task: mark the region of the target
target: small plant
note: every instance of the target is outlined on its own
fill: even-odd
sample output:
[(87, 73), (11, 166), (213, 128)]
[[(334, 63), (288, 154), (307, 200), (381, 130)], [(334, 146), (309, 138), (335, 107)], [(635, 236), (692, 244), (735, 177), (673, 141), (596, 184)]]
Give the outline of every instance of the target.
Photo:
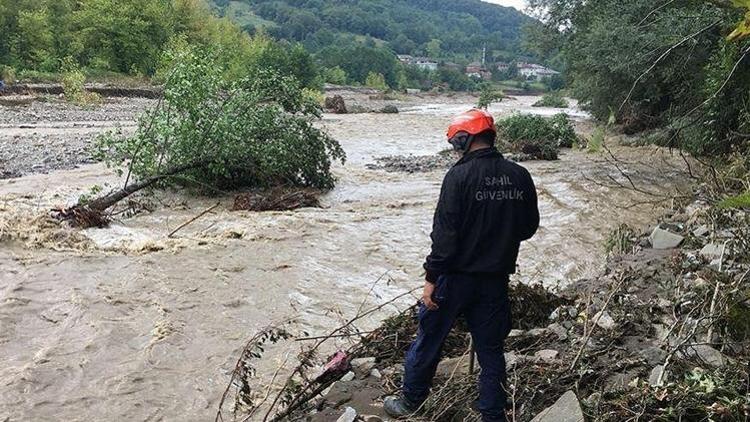
[(379, 90), (384, 91), (388, 90), (388, 86), (386, 82), (383, 74), (374, 72), (369, 72), (366, 78), (365, 82), (365, 86), (375, 89)]
[(79, 196), (78, 203), (81, 204), (87, 204), (101, 193), (105, 189), (100, 185), (93, 185), (89, 190), (89, 191)]
[(717, 205), (721, 208), (729, 209), (746, 208), (750, 208), (750, 191), (749, 191), (742, 194), (735, 196), (730, 197), (725, 199)]
[(607, 254), (620, 255), (632, 252), (636, 242), (637, 234), (631, 227), (626, 224), (621, 224), (609, 234), (605, 242), (605, 249)]
[(567, 100), (558, 93), (547, 93), (538, 101), (531, 106), (536, 107), (561, 108), (568, 108), (569, 104)]
[(71, 58), (65, 58), (62, 63), (62, 68), (63, 74), (61, 78), (61, 82), (64, 94), (66, 100), (72, 103), (83, 106), (96, 104), (100, 102), (101, 98), (98, 94), (86, 91), (85, 86), (86, 76), (75, 61)]
[(12, 85), (16, 80), (16, 72), (14, 68), (10, 66), (0, 66), (0, 80), (4, 82), (7, 85)]
[(493, 89), (490, 84), (484, 84), (481, 91), (479, 99), (478, 98), (477, 108), (486, 109), (493, 103), (502, 101), (504, 95), (502, 91)]
[(591, 136), (588, 140), (587, 145), (587, 152), (592, 153), (600, 152), (605, 142), (605, 128), (600, 126), (595, 129)]

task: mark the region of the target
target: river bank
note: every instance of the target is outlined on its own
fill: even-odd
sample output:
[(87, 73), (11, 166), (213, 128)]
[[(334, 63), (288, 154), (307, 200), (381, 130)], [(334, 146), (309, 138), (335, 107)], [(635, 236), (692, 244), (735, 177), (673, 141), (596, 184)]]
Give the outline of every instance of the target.
[[(4, 166), (17, 164), (23, 176), (0, 181), (0, 325), (0, 342), (5, 350), (0, 371), (0, 412), (13, 420), (60, 418), (68, 420), (157, 419), (205, 420), (213, 414), (246, 339), (267, 324), (296, 317), (295, 331), (321, 336), (358, 311), (363, 300), (371, 304), (409, 291), (421, 283), (421, 262), (429, 246), (430, 225), (444, 170), (438, 169), (412, 174), (369, 168), (380, 156), (432, 156), (445, 148), (444, 131), (449, 117), (472, 106), (473, 98), (408, 97), (399, 103), (400, 114), (325, 115), (321, 123), (342, 145), (348, 156), (347, 165), (334, 167), (338, 186), (321, 198), (322, 207), (280, 212), (232, 212), (233, 194), (207, 198), (180, 192), (163, 192), (137, 199), (142, 205), (133, 216), (121, 215), (106, 229), (72, 230), (49, 222), (48, 209), (74, 203), (93, 186), (117, 186), (123, 181), (103, 164), (72, 164), (61, 171), (52, 166), (25, 171), (81, 137), (82, 152), (96, 133), (119, 127), (132, 129), (137, 112), (148, 106), (150, 100), (107, 101), (93, 110), (37, 102), (25, 109), (3, 108), (0, 150)], [(537, 181), (543, 223), (538, 237), (524, 246), (517, 282), (541, 283), (552, 289), (599, 273), (605, 254), (602, 245), (609, 232), (621, 222), (644, 228), (689, 179), (682, 159), (658, 148), (611, 146), (635, 184), (649, 189), (649, 194), (623, 188), (613, 181), (628, 182), (607, 155), (567, 150), (559, 161), (524, 163)], [(258, 367), (258, 378), (268, 380), (288, 355), (292, 360), (298, 345), (280, 344), (266, 349), (267, 362)], [(515, 111), (555, 114), (559, 110), (531, 108), (537, 98), (525, 97), (494, 104), (490, 111), (499, 116)], [(413, 304), (415, 297), (408, 296), (361, 321), (363, 331), (377, 327), (383, 319)], [(169, 232), (219, 201), (220, 207), (170, 239)], [(51, 144), (38, 138), (42, 133), (65, 139)], [(574, 108), (569, 110), (585, 126), (585, 114)], [(23, 157), (7, 155), (37, 144)], [(385, 281), (371, 289), (373, 282), (382, 276)], [(88, 128), (81, 122), (99, 121)]]

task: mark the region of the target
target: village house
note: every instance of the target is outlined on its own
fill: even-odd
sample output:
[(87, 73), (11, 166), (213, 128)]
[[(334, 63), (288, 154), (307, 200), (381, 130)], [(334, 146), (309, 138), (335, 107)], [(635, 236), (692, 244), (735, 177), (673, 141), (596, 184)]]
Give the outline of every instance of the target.
[(411, 66), (415, 66), (421, 69), (426, 70), (434, 71), (438, 69), (438, 62), (429, 58), (423, 57), (414, 57), (410, 55), (397, 55), (397, 59), (403, 64)]
[(477, 62), (473, 62), (466, 67), (465, 73), (467, 77), (486, 80), (490, 80), (492, 76), (491, 72), (484, 68), (481, 63)]
[(519, 63), (518, 67), (519, 71), (519, 74), (529, 79), (533, 79), (540, 80), (546, 77), (549, 77), (560, 74), (558, 72), (543, 66), (536, 64), (523, 63)]

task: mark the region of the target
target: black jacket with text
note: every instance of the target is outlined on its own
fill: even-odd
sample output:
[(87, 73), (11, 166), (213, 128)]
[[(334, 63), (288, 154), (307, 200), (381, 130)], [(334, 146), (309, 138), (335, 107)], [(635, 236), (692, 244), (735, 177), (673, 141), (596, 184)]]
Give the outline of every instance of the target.
[(433, 222), (432, 241), (432, 250), (424, 265), (427, 280), (434, 283), (441, 274), (458, 273), (487, 275), (492, 274), (505, 275), (515, 273), (516, 265), (520, 243), (534, 235), (539, 225), (539, 215), (536, 191), (532, 178), (525, 168), (504, 158), (495, 148), (479, 150), (466, 154), (445, 176)]

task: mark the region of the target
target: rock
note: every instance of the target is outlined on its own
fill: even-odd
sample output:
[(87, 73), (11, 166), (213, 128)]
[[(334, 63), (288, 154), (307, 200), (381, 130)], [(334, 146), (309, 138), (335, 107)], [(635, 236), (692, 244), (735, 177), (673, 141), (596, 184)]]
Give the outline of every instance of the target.
[(367, 357), (365, 358), (361, 358), (353, 359), (351, 362), (352, 369), (357, 377), (361, 379), (365, 378), (370, 375), (371, 372), (375, 366), (376, 359), (373, 357)]
[(512, 329), (508, 335), (508, 338), (519, 337), (525, 334), (525, 331), (523, 330), (516, 329)]
[(656, 227), (652, 233), (649, 238), (653, 249), (672, 249), (677, 247), (684, 241), (684, 237), (670, 232), (659, 227)]
[(396, 106), (392, 105), (387, 105), (380, 109), (380, 113), (391, 114), (397, 114), (399, 113), (399, 109)]
[(584, 416), (578, 399), (573, 391), (568, 391), (551, 406), (543, 411), (531, 420), (533, 422), (584, 422)]
[(650, 365), (654, 365), (660, 362), (663, 362), (666, 357), (666, 352), (658, 347), (654, 346), (652, 347), (646, 347), (639, 351), (639, 355)]
[(374, 415), (363, 415), (362, 418), (364, 421), (365, 422), (383, 422), (383, 420), (381, 417)]
[(594, 316), (594, 320), (596, 320), (598, 326), (602, 328), (607, 330), (611, 330), (615, 328), (616, 324), (615, 320), (611, 317), (607, 311), (599, 312)]
[(719, 259), (721, 258), (724, 247), (720, 245), (713, 243), (709, 243), (700, 250), (699, 255), (705, 258), (710, 261), (710, 260)]
[(354, 379), (356, 376), (356, 374), (355, 373), (350, 371), (341, 378), (341, 381), (348, 382), (354, 380)]
[(345, 411), (337, 420), (337, 422), (353, 422), (355, 421), (357, 417), (357, 413), (355, 409), (351, 407), (346, 407)]
[(335, 408), (347, 403), (352, 400), (353, 394), (349, 385), (344, 382), (338, 381), (331, 385), (328, 392), (324, 397), (326, 402), (331, 404), (331, 406)]
[(374, 368), (373, 368), (370, 373), (370, 377), (371, 376), (377, 379), (381, 379), (382, 377), (382, 375), (378, 369)]
[(544, 328), (537, 328), (527, 331), (527, 335), (532, 336), (530, 337), (535, 337), (544, 335), (546, 333), (546, 329)]
[(557, 335), (559, 340), (563, 341), (568, 339), (568, 333), (567, 329), (560, 324), (558, 323), (553, 323), (547, 327), (547, 330)]
[(614, 374), (608, 377), (607, 378), (604, 383), (604, 391), (621, 391), (627, 388), (632, 382), (638, 378), (639, 372), (637, 371), (629, 371), (627, 372)]
[(693, 230), (692, 234), (697, 237), (703, 237), (707, 236), (710, 232), (710, 230), (707, 226), (703, 225)]
[(720, 352), (712, 347), (707, 345), (693, 345), (685, 349), (685, 351), (680, 352), (681, 357), (686, 358), (695, 358), (703, 362), (708, 365), (716, 368), (724, 366), (727, 362), (728, 358)]
[(446, 378), (450, 377), (454, 372), (454, 370), (456, 374), (468, 374), (469, 370), (469, 357), (468, 356), (464, 357), (460, 357), (442, 360), (438, 365), (436, 375)]
[(336, 95), (332, 97), (327, 97), (325, 100), (325, 109), (330, 112), (336, 114), (347, 114), (347, 108), (343, 97), (339, 95)]
[(534, 355), (535, 358), (542, 361), (542, 362), (549, 363), (555, 360), (559, 354), (560, 353), (556, 350), (547, 349), (545, 350), (541, 350), (536, 352)]
[[(656, 387), (663, 386), (666, 379), (666, 374), (662, 375), (664, 372), (665, 368), (663, 365), (659, 365), (654, 367), (651, 372), (649, 376), (649, 385), (652, 387)], [(661, 377), (661, 380), (658, 379)]]

